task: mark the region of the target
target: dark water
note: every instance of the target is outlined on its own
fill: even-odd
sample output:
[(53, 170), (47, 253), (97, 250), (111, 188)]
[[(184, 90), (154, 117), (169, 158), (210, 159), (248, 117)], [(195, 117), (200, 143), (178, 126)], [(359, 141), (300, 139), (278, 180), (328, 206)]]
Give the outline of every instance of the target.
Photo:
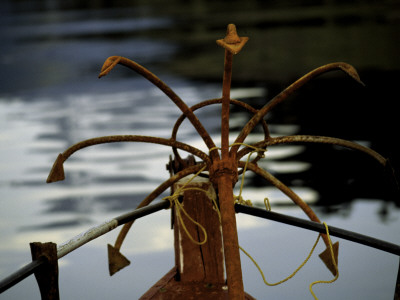
[[(169, 137), (174, 123), (181, 113), (162, 93), (142, 78), (120, 66), (100, 81), (97, 76), (104, 60), (111, 55), (126, 56), (144, 65), (165, 81), (189, 105), (221, 95), (223, 52), (213, 41), (223, 37), (227, 23), (235, 22), (241, 35), (250, 37), (249, 43), (234, 60), (232, 96), (259, 108), (296, 78), (322, 64), (334, 61), (347, 61), (356, 67), (366, 87), (361, 86), (340, 72), (324, 75), (303, 88), (276, 108), (266, 118), (273, 135), (308, 134), (332, 136), (359, 142), (389, 157), (395, 170), (399, 170), (398, 146), (395, 142), (398, 128), (396, 87), (400, 68), (399, 54), (400, 3), (395, 1), (343, 3), (339, 1), (245, 1), (192, 1), (163, 3), (156, 1), (116, 2), (112, 4), (45, 1), (6, 1), (1, 7), (0, 82), (0, 229), (1, 239), (0, 274), (2, 278), (29, 261), (29, 241), (63, 242), (77, 234), (133, 208), (150, 192), (169, 177), (165, 167), (171, 153), (167, 147), (142, 144), (118, 144), (94, 147), (75, 154), (65, 163), (66, 181), (46, 186), (45, 179), (57, 154), (78, 141), (98, 136), (117, 134), (137, 134)], [(266, 159), (259, 163), (297, 192), (329, 224), (398, 243), (400, 217), (398, 192), (383, 168), (366, 155), (327, 145), (286, 145), (269, 148)], [(174, 262), (168, 212), (162, 212), (138, 223), (122, 251), (133, 261), (133, 266), (110, 278), (106, 269), (106, 244), (114, 242), (117, 232), (112, 232), (60, 260), (60, 286), (62, 299), (87, 299), (119, 297), (137, 298), (171, 268)], [(341, 240), (340, 261), (340, 279), (334, 284), (314, 288), (320, 299), (392, 299), (398, 266), (398, 257)], [(290, 274), (304, 259), (316, 238), (315, 234), (283, 225), (238, 216), (240, 244), (256, 258), (271, 281), (277, 281)], [(303, 271), (287, 283), (275, 288), (265, 287), (255, 267), (243, 256), (245, 290), (259, 299), (311, 299), (308, 286), (312, 281), (332, 278), (315, 256)], [(282, 194), (259, 178), (248, 175), (243, 196), (260, 205), (265, 196), (269, 196), (274, 210), (297, 216), (304, 217)], [(40, 299), (33, 277), (1, 295), (0, 299)], [(211, 107), (197, 113), (218, 144), (219, 108)], [(177, 139), (205, 150), (205, 146), (188, 123), (183, 123)], [(233, 108), (231, 124), (233, 139), (249, 118), (247, 114)], [(255, 142), (263, 137), (257, 130), (246, 142)], [(320, 244), (317, 253), (324, 249)]]

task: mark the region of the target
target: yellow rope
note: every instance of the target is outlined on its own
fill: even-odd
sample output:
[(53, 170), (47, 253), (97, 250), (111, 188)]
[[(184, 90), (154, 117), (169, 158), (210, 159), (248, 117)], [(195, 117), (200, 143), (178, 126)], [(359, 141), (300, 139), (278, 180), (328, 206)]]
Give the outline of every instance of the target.
[[(290, 275), (284, 279), (278, 282), (274, 283), (269, 283), (266, 279), (262, 270), (258, 264), (253, 257), (240, 246), (239, 247), (242, 252), (252, 261), (259, 271), (262, 277), (265, 284), (269, 286), (275, 286), (285, 282), (294, 277), (299, 270), (307, 263), (315, 249), (318, 242), (320, 238), (319, 234), (318, 237), (311, 250), (308, 256), (296, 270)], [(236, 143), (229, 146), (241, 145), (254, 149), (249, 154), (245, 165), (243, 169), (242, 177), (239, 194), (238, 196), (234, 196), (235, 203), (243, 204), (252, 206), (251, 200), (243, 200), (242, 195), (242, 189), (243, 191), (245, 173), (252, 154), (258, 151), (258, 153), (268, 151), (265, 149), (259, 148), (251, 145), (239, 143)], [(266, 210), (270, 211), (271, 207), (268, 197), (264, 198), (264, 202)]]
[(318, 235), (318, 237), (313, 246), (310, 252), (306, 258), (298, 268), (290, 275), (284, 279), (279, 281), (275, 283), (269, 283), (266, 279), (262, 270), (258, 264), (250, 254), (243, 249), (243, 248), (239, 246), (240, 250), (252, 261), (257, 268), (261, 275), (265, 284), (269, 286), (276, 286), (287, 281), (295, 276), (298, 271), (306, 264), (312, 255), (319, 241), (320, 237), (320, 235)]
[[(209, 193), (203, 189), (194, 187), (184, 188), (196, 177), (203, 171), (204, 171), (206, 167), (204, 167), (190, 178), (183, 186), (179, 188), (170, 196), (165, 197), (162, 199), (170, 201), (170, 206), (171, 208), (174, 204), (176, 208), (176, 214), (180, 224), (189, 238), (192, 242), (198, 245), (204, 245), (207, 241), (207, 233), (205, 229), (201, 224), (196, 221), (191, 217), (189, 215), (186, 211), (183, 206), (178, 199), (181, 194), (185, 191), (190, 190), (196, 190), (204, 192), (207, 194)], [(204, 239), (200, 242), (195, 240), (189, 232), (182, 218), (181, 211), (185, 214), (188, 219), (199, 228), (200, 228), (204, 235)], [(210, 195), (207, 196), (211, 199), (214, 199), (214, 197)]]
[[(285, 282), (294, 277), (300, 270), (308, 262), (314, 251), (321, 237), (321, 234), (319, 234), (313, 246), (305, 260), (296, 268), (292, 274), (282, 280), (275, 283), (269, 283), (266, 279), (264, 274), (262, 270), (258, 264), (253, 257), (240, 246), (239, 248), (253, 263), (257, 268), (261, 275), (265, 284), (268, 286), (276, 286)], [(256, 152), (261, 153), (265, 152), (267, 150), (250, 145), (241, 143), (235, 143), (229, 146), (241, 145), (254, 149), (249, 154), (245, 165), (243, 169), (241, 183), (239, 192), (239, 196), (234, 195), (234, 202), (237, 203), (252, 206), (251, 200), (244, 200), (242, 196), (242, 192), (243, 190), (245, 173), (252, 154)], [(335, 260), (332, 244), (329, 234), (328, 225), (324, 222), (325, 227), (329, 242), (330, 251), (332, 258), (336, 271), (336, 276), (332, 280), (328, 281), (316, 281), (310, 284), (309, 289), (315, 300), (319, 300), (318, 299), (312, 289), (313, 285), (320, 283), (332, 283), (338, 279), (339, 274), (337, 264)], [(268, 197), (264, 198), (264, 203), (267, 210), (270, 212), (271, 208)], [(221, 216), (215, 199), (212, 199), (219, 217), (221, 223)], [(210, 152), (217, 149), (221, 149), (218, 147), (214, 147), (209, 150)], [(263, 153), (261, 157), (264, 157)]]
[[(306, 258), (293, 273), (284, 279), (279, 281), (275, 283), (269, 283), (266, 279), (262, 270), (258, 264), (253, 257), (240, 246), (239, 248), (254, 264), (257, 268), (261, 275), (265, 284), (269, 286), (276, 286), (285, 282), (294, 277), (303, 266), (308, 262), (314, 251), (321, 237), (321, 234), (319, 234), (311, 250)], [(239, 192), (239, 196), (234, 195), (234, 202), (237, 203), (252, 206), (251, 200), (244, 200), (242, 196), (242, 192), (243, 190), (245, 173), (252, 154), (256, 152), (262, 153), (268, 150), (260, 148), (251, 145), (240, 143), (235, 143), (229, 146), (241, 145), (254, 149), (249, 154), (244, 168), (243, 169), (241, 183)], [(329, 241), (329, 245), (333, 263), (336, 269), (336, 274), (335, 278), (329, 281), (316, 281), (310, 284), (309, 288), (312, 295), (313, 295), (314, 299), (318, 300), (312, 289), (312, 286), (319, 283), (332, 283), (337, 280), (339, 274), (337, 265), (335, 259), (332, 245), (327, 224), (324, 221), (324, 223)], [(269, 212), (271, 210), (271, 206), (267, 197), (264, 200), (264, 205)], [(218, 214), (221, 222), (220, 212), (214, 199), (214, 204), (216, 208)], [(215, 146), (209, 150), (221, 149)], [(261, 157), (264, 157), (263, 153)]]
[(264, 198), (264, 204), (266, 208), (267, 211), (271, 211), (271, 206), (268, 198), (266, 198), (268, 197)]
[(309, 289), (314, 299), (318, 300), (318, 299), (312, 289), (313, 285), (321, 283), (324, 283), (329, 284), (334, 282), (338, 279), (339, 275), (338, 267), (335, 258), (333, 248), (329, 233), (328, 225), (324, 222), (322, 223), (324, 224), (326, 231), (326, 233), (328, 237), (329, 241), (329, 245), (332, 261), (336, 270), (336, 275), (332, 280), (326, 281), (322, 280), (318, 281), (316, 281), (310, 284)]

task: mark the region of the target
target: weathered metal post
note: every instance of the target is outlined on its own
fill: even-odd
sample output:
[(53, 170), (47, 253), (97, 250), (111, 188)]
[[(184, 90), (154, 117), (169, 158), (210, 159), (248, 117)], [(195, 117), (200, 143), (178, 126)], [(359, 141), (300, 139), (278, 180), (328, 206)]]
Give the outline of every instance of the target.
[(38, 283), (39, 288), (41, 295), (42, 300), (59, 300), (58, 272), (58, 268), (57, 245), (51, 242), (47, 243), (33, 242), (35, 243), (30, 243), (31, 250), (32, 260), (36, 260), (44, 256), (46, 257), (47, 261), (40, 267), (35, 272), (35, 276)]
[(210, 180), (217, 186), (221, 216), (223, 236), (225, 260), (229, 297), (231, 299), (244, 299), (244, 290), (242, 276), (239, 247), (235, 214), (233, 192), (233, 187), (238, 178), (236, 158), (229, 155), (229, 121), (230, 89), (231, 83), (233, 55), (238, 53), (242, 48), (249, 38), (241, 38), (237, 35), (235, 25), (229, 23), (226, 36), (223, 40), (218, 40), (217, 44), (225, 48), (225, 55), (222, 98), (221, 127), (221, 160), (217, 162), (214, 161), (210, 169)]

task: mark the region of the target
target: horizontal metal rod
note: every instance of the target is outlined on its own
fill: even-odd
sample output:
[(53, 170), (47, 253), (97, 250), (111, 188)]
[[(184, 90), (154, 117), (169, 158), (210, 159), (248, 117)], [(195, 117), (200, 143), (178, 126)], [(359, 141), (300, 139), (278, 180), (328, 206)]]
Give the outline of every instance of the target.
[(109, 232), (121, 225), (153, 213), (166, 208), (169, 208), (171, 202), (167, 201), (162, 201), (156, 204), (146, 206), (142, 208), (137, 209), (133, 211), (119, 216), (111, 220), (90, 229), (76, 236), (65, 243), (61, 244), (57, 247), (57, 253), (58, 259), (73, 251), (92, 240)]
[[(235, 208), (236, 212), (246, 214), (279, 222), (295, 226), (314, 231), (322, 233), (326, 233), (325, 227), (323, 224), (290, 216), (253, 207), (235, 204)], [(384, 251), (400, 256), (400, 246), (395, 244), (364, 235), (350, 231), (342, 229), (337, 227), (329, 226), (329, 234), (334, 236), (348, 240)]]
[(167, 209), (170, 207), (171, 203), (167, 200), (163, 200), (156, 204), (148, 205), (117, 217), (114, 219), (118, 221), (118, 226), (140, 218), (153, 213), (159, 211), (163, 209)]
[(0, 294), (7, 290), (13, 286), (20, 282), (34, 273), (36, 269), (37, 269), (44, 264), (47, 260), (45, 256), (43, 256), (39, 259), (33, 261), (21, 268), (17, 271), (11, 274), (7, 277), (0, 281)]
[[(57, 255), (58, 259), (73, 251), (92, 240), (116, 228), (117, 227), (126, 223), (140, 218), (153, 213), (170, 207), (170, 202), (164, 200), (159, 203), (147, 206), (119, 216), (107, 222), (92, 228), (85, 232), (80, 234), (68, 241), (59, 245), (57, 248)], [(42, 264), (46, 262), (46, 258), (44, 256), (39, 259), (31, 262), (7, 277), (0, 281), (0, 294), (18, 283), (34, 273)]]

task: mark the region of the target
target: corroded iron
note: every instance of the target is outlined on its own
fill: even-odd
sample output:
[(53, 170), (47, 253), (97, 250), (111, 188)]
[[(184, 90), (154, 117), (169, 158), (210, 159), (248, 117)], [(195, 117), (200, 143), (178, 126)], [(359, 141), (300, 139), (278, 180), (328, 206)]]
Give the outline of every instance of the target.
[[(172, 176), (158, 187), (141, 202), (138, 207), (146, 206), (180, 179), (190, 174), (194, 174), (205, 168), (201, 176), (208, 176), (216, 189), (218, 194), (222, 225), (226, 272), (229, 295), (229, 299), (244, 299), (244, 293), (238, 243), (234, 204), (233, 188), (246, 164), (239, 159), (258, 148), (258, 156), (247, 164), (245, 168), (270, 182), (301, 208), (312, 221), (320, 222), (313, 210), (291, 189), (268, 172), (257, 165), (257, 161), (263, 156), (264, 149), (272, 145), (292, 143), (321, 143), (337, 145), (363, 152), (371, 156), (385, 167), (387, 160), (373, 150), (352, 142), (330, 137), (296, 135), (292, 136), (271, 137), (264, 117), (277, 105), (286, 99), (305, 84), (317, 76), (333, 70), (341, 70), (359, 83), (363, 84), (354, 68), (349, 64), (342, 62), (333, 63), (322, 66), (301, 77), (258, 110), (240, 101), (230, 98), (233, 56), (242, 50), (249, 38), (237, 36), (235, 25), (229, 24), (225, 38), (218, 40), (217, 44), (225, 48), (225, 56), (222, 93), (222, 98), (206, 100), (192, 107), (188, 106), (173, 90), (154, 74), (134, 61), (118, 56), (111, 56), (105, 62), (101, 70), (99, 77), (105, 76), (118, 64), (125, 66), (141, 75), (161, 90), (183, 113), (174, 126), (170, 140), (156, 137), (133, 135), (100, 137), (77, 143), (58, 156), (46, 182), (64, 180), (64, 173), (63, 164), (72, 154), (82, 148), (98, 144), (120, 142), (134, 142), (153, 143), (171, 147), (182, 169)], [(215, 104), (222, 104), (221, 121), (221, 148), (217, 147), (207, 131), (194, 113), (196, 109)], [(229, 115), (230, 105), (235, 105), (243, 108), (253, 115), (238, 135), (233, 145), (229, 145)], [(179, 127), (185, 117), (189, 120), (209, 149), (209, 153), (205, 153), (189, 145), (176, 140)], [(252, 145), (243, 144), (246, 138), (253, 130), (258, 123), (264, 128), (264, 139)], [(134, 222), (128, 222), (122, 229), (111, 252), (123, 255), (119, 251), (125, 237)], [(185, 161), (178, 155), (177, 148), (189, 153), (202, 160), (196, 164), (189, 166), (185, 165)], [(119, 265), (113, 260), (117, 255), (110, 255), (110, 265), (117, 265), (113, 272), (127, 264), (127, 259)], [(328, 247), (329, 241), (326, 235), (322, 235), (324, 242)], [(328, 267), (332, 264), (329, 256), (325, 261)]]

